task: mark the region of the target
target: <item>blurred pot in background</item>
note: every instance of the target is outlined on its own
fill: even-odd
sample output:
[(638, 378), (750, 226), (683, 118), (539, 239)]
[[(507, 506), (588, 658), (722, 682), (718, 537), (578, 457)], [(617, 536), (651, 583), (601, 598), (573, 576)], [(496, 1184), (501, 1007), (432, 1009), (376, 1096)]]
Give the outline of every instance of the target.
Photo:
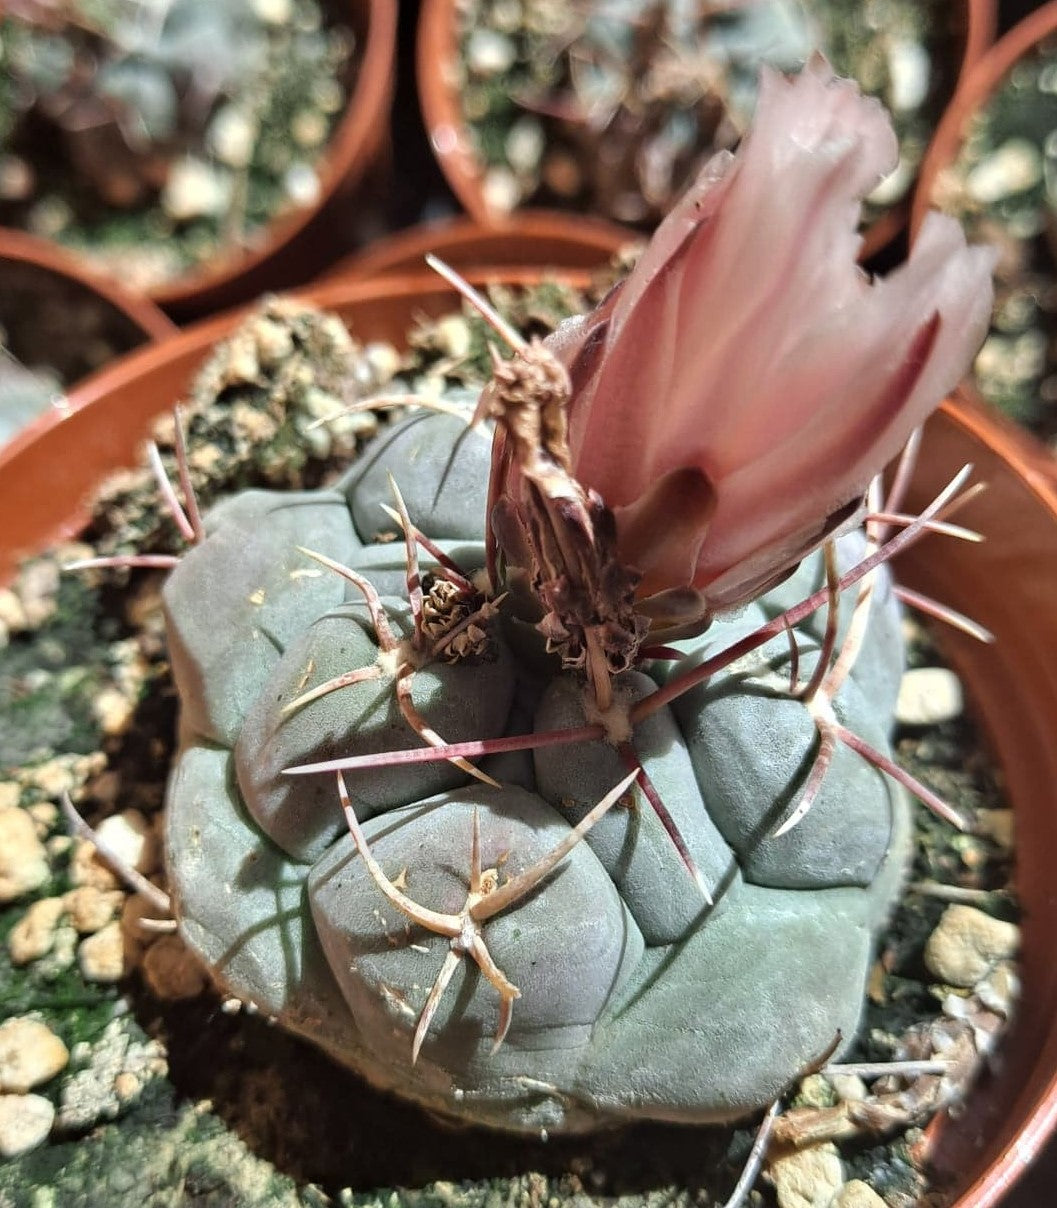
[(359, 233), (347, 204), (352, 193), (378, 165), (387, 137), (396, 30), (396, 0), (259, 0), (255, 3), (179, 0), (160, 9), (74, 4), (58, 9), (28, 0), (9, 5), (0, 29), (0, 63), (7, 85), (0, 95), (0, 221), (64, 243), (96, 267), (149, 296), (180, 319), (250, 298), (262, 290), (304, 281), (342, 246), (354, 247)]

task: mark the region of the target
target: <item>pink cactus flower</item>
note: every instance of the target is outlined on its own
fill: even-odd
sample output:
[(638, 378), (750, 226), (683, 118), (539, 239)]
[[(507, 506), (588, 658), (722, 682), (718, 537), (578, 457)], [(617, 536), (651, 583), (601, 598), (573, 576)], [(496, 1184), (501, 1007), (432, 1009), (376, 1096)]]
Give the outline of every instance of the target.
[(897, 163), (897, 143), (885, 110), (817, 58), (795, 79), (764, 73), (753, 127), (736, 154), (718, 154), (658, 231), (632, 274), (593, 314), (566, 324), (546, 343), (570, 374), (569, 443), (572, 473), (587, 488), (596, 490), (616, 515), (620, 560), (644, 573), (638, 596), (689, 586), (701, 594), (708, 612), (736, 606), (776, 581), (856, 510), (867, 485), (960, 379), (983, 338), (992, 306), (991, 250), (968, 246), (954, 220), (930, 214), (907, 262), (883, 279), (871, 280), (858, 265), (860, 201)]

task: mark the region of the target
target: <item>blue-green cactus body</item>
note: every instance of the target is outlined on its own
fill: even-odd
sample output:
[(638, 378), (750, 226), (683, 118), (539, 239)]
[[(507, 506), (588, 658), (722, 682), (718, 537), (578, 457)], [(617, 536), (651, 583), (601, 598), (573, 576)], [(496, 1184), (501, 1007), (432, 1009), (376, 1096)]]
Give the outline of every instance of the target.
[[(334, 490), (295, 496), (250, 492), (213, 510), (208, 539), (177, 566), (165, 591), (174, 667), (183, 705), (183, 749), (169, 789), (166, 847), (181, 931), (223, 985), (378, 1083), (448, 1115), (510, 1129), (580, 1130), (638, 1117), (688, 1121), (730, 1120), (768, 1103), (841, 1035), (847, 1043), (857, 1030), (873, 939), (900, 885), (908, 844), (908, 811), (902, 794), (859, 757), (840, 748), (814, 806), (795, 829), (772, 837), (799, 797), (818, 739), (810, 714), (789, 692), (789, 645), (784, 635), (651, 715), (632, 734), (633, 747), (681, 833), (706, 891), (691, 876), (654, 811), (639, 791), (629, 792), (529, 895), (483, 924), (483, 933), (498, 967), (519, 990), (506, 1043), (493, 1053), (500, 998), (472, 960), (460, 960), (413, 1067), (411, 1049), (416, 1020), (450, 948), (449, 939), (414, 925), (382, 895), (347, 831), (332, 774), (286, 777), (289, 765), (423, 744), (402, 716), (387, 672), (288, 710), (298, 695), (354, 668), (377, 664), (378, 639), (358, 590), (296, 549), (300, 545), (337, 560), (375, 582), (396, 640), (408, 642), (413, 628), (403, 589), (403, 544), (385, 511), (392, 471), (414, 522), (471, 573), (481, 568), (489, 442), (448, 415), (416, 416), (381, 437)], [(445, 761), (348, 774), (349, 793), (374, 857), (412, 899), (433, 910), (457, 915), (467, 898), (474, 813), (479, 819), (482, 861), (503, 883), (544, 855), (627, 773), (615, 746), (598, 741), (490, 757), (477, 765), (503, 784), (490, 788)], [(490, 621), (485, 644), (454, 663), (430, 662), (414, 672), (411, 691), (418, 714), (448, 742), (579, 726), (587, 720), (581, 681), (539, 657), (524, 658), (516, 628)], [(867, 646), (833, 705), (838, 720), (883, 751), (901, 666), (898, 608), (883, 578), (873, 596)], [(689, 643), (679, 668), (651, 663), (616, 680), (616, 695), (633, 703), (820, 585), (817, 558), (777, 591)], [(797, 630), (802, 678), (809, 676), (820, 645), (824, 613)], [(856, 536), (843, 542), (843, 558), (856, 557)]]

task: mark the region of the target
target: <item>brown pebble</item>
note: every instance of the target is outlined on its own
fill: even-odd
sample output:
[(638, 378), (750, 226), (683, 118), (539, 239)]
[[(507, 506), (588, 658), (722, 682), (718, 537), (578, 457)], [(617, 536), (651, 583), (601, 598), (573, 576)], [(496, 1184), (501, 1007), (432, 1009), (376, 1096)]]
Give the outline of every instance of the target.
[(126, 973), (125, 947), (120, 923), (115, 920), (109, 923), (100, 930), (84, 939), (79, 945), (77, 953), (78, 963), (83, 977), (90, 982), (106, 983), (118, 981)]
[(1019, 946), (1019, 929), (1013, 924), (997, 919), (971, 906), (957, 904), (948, 907), (926, 943), (923, 960), (932, 974), (949, 985), (971, 989), (1001, 961), (1014, 956)]
[(545, 158), (542, 168), (542, 177), (546, 186), (561, 197), (574, 197), (582, 186), (583, 177), (579, 164), (572, 156), (561, 152), (553, 152)]
[(65, 908), (63, 898), (50, 896), (32, 903), (10, 932), (8, 939), (8, 947), (12, 962), (18, 967), (47, 955), (54, 944), (57, 926)]
[(46, 851), (37, 834), (32, 817), (19, 807), (0, 809), (0, 902), (11, 902), (39, 888), (49, 877), (50, 869)]
[(119, 890), (102, 890), (90, 885), (83, 885), (69, 891), (63, 898), (66, 910), (74, 927), (82, 934), (92, 934), (100, 930), (113, 919), (121, 907), (125, 895)]
[(75, 886), (90, 886), (102, 890), (115, 890), (121, 885), (118, 878), (99, 857), (93, 844), (85, 840), (78, 839), (75, 844), (74, 852), (70, 862), (68, 871), (70, 882)]
[(153, 994), (162, 1000), (176, 1001), (195, 997), (203, 992), (209, 984), (208, 976), (202, 966), (176, 935), (165, 935), (151, 945), (143, 957), (142, 970), (146, 983)]
[(123, 1071), (114, 1078), (113, 1089), (115, 1094), (121, 1102), (128, 1102), (138, 1094), (142, 1086), (140, 1079), (134, 1073)]
[(832, 1208), (885, 1208), (885, 1201), (866, 1183), (860, 1180), (853, 1180), (841, 1188), (832, 1204)]

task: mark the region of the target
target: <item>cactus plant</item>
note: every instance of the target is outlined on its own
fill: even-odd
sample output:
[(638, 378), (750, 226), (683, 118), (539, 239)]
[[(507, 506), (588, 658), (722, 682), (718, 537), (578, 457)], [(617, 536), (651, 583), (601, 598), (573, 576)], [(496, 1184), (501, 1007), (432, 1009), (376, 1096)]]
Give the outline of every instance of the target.
[(119, 0), (57, 7), (28, 0), (6, 6), (0, 22), (3, 81), (0, 85), (0, 216), (3, 222), (61, 242), (108, 274), (153, 291), (216, 256), (260, 243), (262, 229), (278, 215), (315, 203), (322, 187), (319, 159), (345, 104), (348, 86), (358, 70), (351, 28), (331, 24), (315, 0), (275, 6), (176, 0), (159, 9)]
[[(428, 123), (440, 134), (456, 113), (464, 129), (461, 140), (434, 140), (454, 184), (465, 187), (464, 205), (493, 220), (527, 204), (559, 205), (652, 230), (711, 153), (735, 145), (747, 128), (754, 104), (760, 63), (785, 71), (797, 71), (815, 50), (822, 50), (838, 67), (891, 107), (901, 146), (897, 170), (867, 199), (866, 218), (873, 225), (905, 200), (931, 132), (955, 86), (966, 40), (967, 8), (873, 0), (853, 12), (828, 0), (763, 0), (685, 4), (675, 0), (596, 0), (571, 6), (547, 0), (528, 0), (516, 9), (499, 0), (430, 0), (423, 10), (420, 74)], [(473, 159), (473, 188), (458, 167), (469, 150)], [(449, 38), (453, 47), (438, 68), (437, 38)]]
[[(898, 603), (882, 562), (940, 521), (960, 482), (914, 520), (870, 482), (963, 371), (989, 315), (989, 259), (942, 217), (928, 223), (908, 265), (873, 285), (855, 268), (857, 203), (896, 153), (884, 112), (817, 62), (793, 82), (765, 77), (755, 130), (736, 156), (715, 160), (658, 233), (629, 278), (590, 316), (569, 322), (544, 342), (526, 343), (494, 313), (487, 316), (513, 350), (481, 393), (435, 403), (383, 433), (339, 480), (316, 492), (243, 492), (199, 514), (171, 505), (192, 546), (172, 570), (164, 595), (170, 655), (181, 700), (181, 748), (167, 794), (167, 855), (173, 907), (182, 934), (225, 988), (381, 1084), (448, 1115), (512, 1130), (574, 1131), (641, 1116), (679, 1121), (731, 1120), (772, 1102), (797, 1076), (854, 1038), (873, 938), (901, 885), (908, 835), (906, 788), (946, 808), (892, 761), (886, 738), (901, 668)], [(760, 292), (769, 262), (785, 275)]]

